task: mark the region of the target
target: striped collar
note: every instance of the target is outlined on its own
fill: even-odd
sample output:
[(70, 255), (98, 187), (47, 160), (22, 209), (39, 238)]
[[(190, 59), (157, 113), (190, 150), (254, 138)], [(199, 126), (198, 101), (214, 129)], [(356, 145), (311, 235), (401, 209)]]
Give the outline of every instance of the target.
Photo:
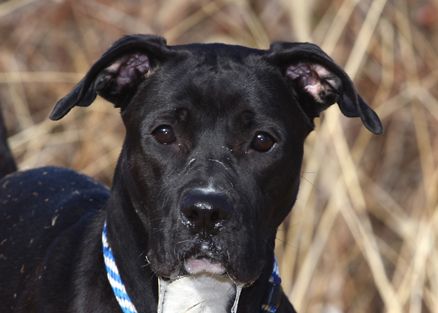
[[(128, 294), (125, 287), (117, 267), (115, 259), (107, 237), (107, 226), (105, 222), (103, 227), (102, 238), (103, 256), (108, 280), (119, 305), (123, 313), (138, 313)], [(270, 288), (265, 303), (261, 306), (260, 313), (276, 313), (279, 306), (281, 295), (281, 278), (280, 278), (278, 265), (275, 259), (272, 273), (269, 279)]]

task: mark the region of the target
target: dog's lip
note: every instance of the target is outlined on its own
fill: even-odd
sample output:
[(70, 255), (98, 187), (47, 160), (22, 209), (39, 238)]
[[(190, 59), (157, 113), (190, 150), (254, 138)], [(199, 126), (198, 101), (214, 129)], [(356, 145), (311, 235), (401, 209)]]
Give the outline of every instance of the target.
[(226, 273), (226, 269), (222, 263), (216, 260), (206, 257), (190, 257), (184, 261), (184, 268), (186, 272), (190, 275), (196, 275), (202, 273), (206, 273), (216, 275), (222, 275)]

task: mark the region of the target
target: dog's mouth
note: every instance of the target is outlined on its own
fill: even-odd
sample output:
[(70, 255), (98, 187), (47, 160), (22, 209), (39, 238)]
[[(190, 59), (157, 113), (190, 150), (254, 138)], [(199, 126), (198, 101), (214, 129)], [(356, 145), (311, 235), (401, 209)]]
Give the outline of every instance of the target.
[(181, 261), (179, 265), (181, 276), (188, 276), (202, 274), (216, 275), (220, 276), (228, 273), (228, 265), (223, 255), (222, 250), (218, 245), (211, 242), (197, 242), (184, 252), (180, 258)]
[(171, 281), (183, 277), (206, 275), (218, 277), (227, 277), (233, 281), (246, 285), (250, 285), (258, 279), (265, 265), (262, 258), (255, 257), (251, 258), (243, 255), (243, 251), (237, 250), (236, 252), (236, 247), (228, 245), (224, 242), (212, 239), (208, 240), (188, 240), (183, 238), (176, 241), (182, 243), (177, 245), (178, 249), (173, 249), (167, 253), (158, 253), (151, 249), (148, 253), (148, 260), (150, 263), (152, 271), (160, 278)]
[(226, 273), (226, 269), (222, 262), (217, 261), (219, 260), (212, 259), (208, 257), (202, 256), (193, 257), (187, 258), (184, 262), (183, 267), (185, 271), (188, 275), (195, 275), (204, 273), (208, 274), (217, 275), (223, 275)]
[(174, 262), (170, 263), (168, 267), (157, 268), (156, 274), (163, 279), (169, 280), (171, 281), (180, 277), (206, 275), (219, 277), (222, 276), (229, 276), (231, 279), (233, 271), (231, 266), (227, 261), (226, 257), (221, 253), (220, 248), (218, 249), (216, 245), (203, 243), (197, 243), (187, 247), (182, 251), (180, 251), (176, 257)]
[(184, 277), (193, 277), (205, 275), (216, 277), (220, 279), (227, 278), (234, 282), (248, 286), (252, 285), (259, 277), (265, 264), (256, 259), (257, 265), (254, 269), (250, 268), (253, 264), (247, 264), (243, 262), (239, 263), (233, 263), (232, 261), (239, 258), (233, 256), (233, 252), (225, 249), (213, 249), (212, 245), (209, 250), (200, 249), (199, 245), (195, 245), (181, 251), (173, 258), (167, 260), (161, 260), (156, 258), (154, 253), (149, 253), (147, 260), (150, 264), (152, 270), (156, 276), (163, 280), (172, 281)]

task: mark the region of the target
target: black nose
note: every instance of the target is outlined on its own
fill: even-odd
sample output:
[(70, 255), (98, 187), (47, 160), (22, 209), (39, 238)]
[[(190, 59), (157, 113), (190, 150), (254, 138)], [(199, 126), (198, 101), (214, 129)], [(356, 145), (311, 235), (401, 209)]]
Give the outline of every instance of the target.
[(196, 189), (186, 193), (183, 197), (181, 203), (181, 210), (183, 222), (197, 233), (209, 234), (213, 234), (220, 230), (224, 224), (231, 216), (233, 210), (230, 201), (223, 193), (213, 192), (205, 192)]

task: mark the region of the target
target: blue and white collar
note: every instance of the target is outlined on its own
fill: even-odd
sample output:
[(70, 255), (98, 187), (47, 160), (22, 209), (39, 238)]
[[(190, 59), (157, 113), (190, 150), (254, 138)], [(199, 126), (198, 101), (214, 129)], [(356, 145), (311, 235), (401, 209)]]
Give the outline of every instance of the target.
[(105, 222), (103, 229), (102, 236), (103, 256), (108, 280), (111, 286), (118, 303), (120, 307), (124, 313), (138, 313), (128, 294), (127, 293), (123, 282), (117, 267), (113, 253), (108, 241), (107, 236), (107, 226)]
[[(118, 303), (123, 313), (137, 313), (137, 311), (127, 292), (117, 267), (115, 259), (107, 237), (107, 226), (105, 222), (103, 227), (102, 238), (103, 256), (108, 279)], [(260, 313), (276, 313), (281, 296), (281, 279), (279, 273), (278, 263), (275, 259), (272, 273), (268, 283), (271, 285), (265, 304), (261, 305)]]

